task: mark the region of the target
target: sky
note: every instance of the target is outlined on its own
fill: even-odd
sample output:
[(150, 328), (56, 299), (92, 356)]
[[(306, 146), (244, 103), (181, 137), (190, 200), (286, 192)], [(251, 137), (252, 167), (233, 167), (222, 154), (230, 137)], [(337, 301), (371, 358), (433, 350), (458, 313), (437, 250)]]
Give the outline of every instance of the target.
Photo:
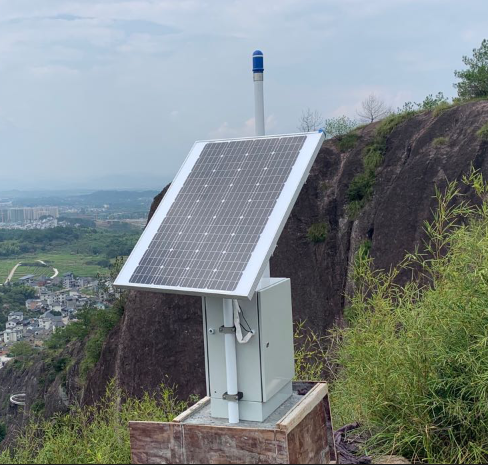
[(192, 0), (0, 0), (0, 191), (9, 189), (124, 188), (160, 188), (173, 178), (195, 140), (254, 135), (251, 54), (257, 48), (265, 53), (265, 99), (267, 134), (296, 132), (301, 113), (309, 107), (328, 117), (345, 115), (355, 118), (361, 102), (372, 92), (396, 109), (406, 101), (422, 101), (426, 95), (443, 91), (449, 98), (455, 95), (453, 70), (463, 68), (462, 58), (488, 37), (488, 2), (484, 0)]

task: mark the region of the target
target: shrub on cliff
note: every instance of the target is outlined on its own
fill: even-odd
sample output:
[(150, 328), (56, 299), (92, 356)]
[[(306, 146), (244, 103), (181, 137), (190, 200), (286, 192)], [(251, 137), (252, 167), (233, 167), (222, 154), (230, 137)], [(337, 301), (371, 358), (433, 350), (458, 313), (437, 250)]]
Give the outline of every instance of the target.
[(85, 353), (80, 365), (80, 372), (81, 380), (85, 381), (87, 376), (91, 369), (95, 366), (99, 359), (105, 339), (119, 321), (123, 313), (124, 297), (115, 301), (111, 308), (104, 310), (100, 310), (89, 308), (85, 308), (77, 314), (78, 320), (70, 324), (64, 328), (59, 329), (50, 337), (46, 343), (46, 348), (50, 349), (50, 353), (56, 358), (68, 344), (76, 340), (85, 342), (84, 349)]
[(435, 138), (432, 143), (433, 146), (436, 147), (440, 147), (445, 146), (449, 143), (449, 139), (446, 137), (441, 137), (443, 136), (436, 138)]
[[(444, 195), (438, 194), (438, 208), (432, 223), (425, 226), (428, 238), (424, 255), (418, 252), (408, 255), (400, 266), (390, 271), (374, 271), (372, 260), (366, 255), (359, 256), (356, 265), (357, 290), (352, 300), (351, 327), (339, 331), (338, 337), (342, 339), (338, 353), (338, 360), (342, 370), (332, 389), (333, 414), (336, 425), (359, 420), (372, 436), (369, 452), (400, 454), (419, 462), (438, 463), (487, 463), (488, 453), (488, 187), (477, 172), (464, 181), (473, 187), (479, 196), (478, 204), (467, 204), (455, 183), (450, 184)], [(413, 279), (402, 287), (394, 280), (401, 270), (407, 270)]]
[(316, 243), (323, 242), (327, 239), (329, 228), (326, 223), (322, 222), (323, 223), (318, 223), (314, 224), (308, 229), (307, 236), (310, 241)]
[(376, 130), (375, 136), (372, 142), (364, 148), (363, 155), (363, 171), (357, 174), (352, 180), (348, 188), (347, 195), (348, 204), (347, 207), (347, 212), (350, 217), (354, 218), (372, 197), (376, 180), (376, 171), (382, 165), (387, 144), (388, 138), (395, 128), (415, 115), (417, 112), (406, 108), (406, 110), (388, 116), (381, 121)]

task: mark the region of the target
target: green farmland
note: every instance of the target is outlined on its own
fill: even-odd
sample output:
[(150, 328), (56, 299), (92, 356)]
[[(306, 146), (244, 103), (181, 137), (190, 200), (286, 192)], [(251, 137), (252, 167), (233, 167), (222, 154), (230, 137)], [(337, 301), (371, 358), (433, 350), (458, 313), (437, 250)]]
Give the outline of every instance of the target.
[(73, 272), (76, 276), (95, 277), (99, 273), (106, 273), (107, 269), (96, 264), (98, 258), (91, 255), (81, 254), (70, 254), (53, 252), (49, 252), (42, 255), (41, 259), (47, 263), (51, 267), (58, 269), (60, 276), (68, 272)]
[(29, 274), (37, 276), (46, 276), (50, 277), (54, 275), (53, 267), (58, 270), (60, 276), (68, 272), (72, 272), (77, 276), (92, 277), (96, 277), (98, 273), (106, 273), (106, 269), (96, 264), (96, 257), (83, 254), (70, 254), (51, 252), (47, 252), (34, 256), (30, 255), (26, 256), (21, 256), (16, 259), (0, 259), (0, 284), (4, 283), (12, 269), (19, 263), (33, 264), (37, 260), (43, 260), (49, 267), (44, 267), (39, 262), (39, 266), (19, 266), (14, 274), (12, 281), (14, 284), (20, 278)]
[[(36, 231), (22, 231), (0, 230), (0, 284), (5, 283), (11, 271), (17, 264), (22, 263), (16, 270), (12, 278), (13, 283), (23, 276), (30, 274), (50, 277), (55, 274), (54, 269), (58, 270), (60, 276), (68, 272), (73, 272), (76, 276), (91, 277), (96, 277), (98, 273), (106, 274), (108, 269), (116, 257), (128, 256), (139, 237), (140, 232), (119, 232), (99, 230), (88, 228), (71, 228), (67, 227)], [(48, 266), (44, 266), (39, 261), (43, 262)]]
[(38, 265), (29, 262), (29, 264), (24, 265), (24, 263), (16, 269), (16, 271), (13, 276), (13, 282), (17, 281), (20, 278), (27, 275), (42, 276), (52, 276), (54, 273), (52, 268), (44, 266), (39, 263)]
[(0, 259), (0, 284), (3, 284), (6, 280), (10, 272), (13, 268), (20, 261), (17, 259)]

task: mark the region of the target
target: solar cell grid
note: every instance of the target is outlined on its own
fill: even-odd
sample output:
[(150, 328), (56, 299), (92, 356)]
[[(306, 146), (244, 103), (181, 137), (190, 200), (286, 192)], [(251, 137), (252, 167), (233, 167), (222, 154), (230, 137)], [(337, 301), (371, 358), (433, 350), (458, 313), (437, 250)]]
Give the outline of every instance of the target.
[(183, 185), (130, 279), (131, 284), (231, 291), (235, 290), (250, 259), (262, 232), (287, 180), (307, 136), (288, 137), (207, 143)]

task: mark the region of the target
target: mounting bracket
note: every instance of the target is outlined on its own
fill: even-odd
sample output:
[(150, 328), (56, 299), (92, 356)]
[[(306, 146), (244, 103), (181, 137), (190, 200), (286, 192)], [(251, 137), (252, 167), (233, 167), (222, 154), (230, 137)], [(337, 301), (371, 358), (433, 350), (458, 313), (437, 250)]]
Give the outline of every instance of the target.
[(222, 398), (227, 401), (233, 402), (237, 402), (243, 399), (243, 394), (244, 393), (240, 392), (236, 395), (230, 395), (226, 392), (227, 393), (224, 393)]
[(219, 333), (226, 334), (235, 334), (236, 332), (236, 327), (229, 327), (221, 326), (219, 329)]

